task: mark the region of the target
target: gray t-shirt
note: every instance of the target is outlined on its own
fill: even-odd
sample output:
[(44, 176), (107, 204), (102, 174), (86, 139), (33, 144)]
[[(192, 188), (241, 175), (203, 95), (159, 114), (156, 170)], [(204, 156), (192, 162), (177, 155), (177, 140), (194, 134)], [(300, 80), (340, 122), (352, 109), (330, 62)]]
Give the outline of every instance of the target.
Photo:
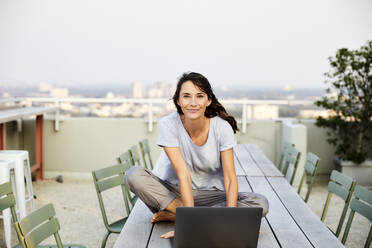
[[(228, 122), (217, 116), (210, 119), (210, 124), (208, 138), (205, 144), (201, 146), (198, 146), (193, 143), (189, 135), (183, 125), (179, 114), (175, 112), (164, 117), (159, 120), (158, 127), (159, 134), (157, 144), (162, 147), (180, 147), (185, 161), (189, 168), (192, 180), (192, 188), (202, 190), (224, 190), (223, 175), (222, 166), (220, 158), (220, 152), (227, 150), (235, 146), (236, 144), (232, 127)], [(166, 160), (164, 173), (161, 177), (162, 179), (174, 184), (178, 185), (178, 179), (170, 162), (167, 156)]]

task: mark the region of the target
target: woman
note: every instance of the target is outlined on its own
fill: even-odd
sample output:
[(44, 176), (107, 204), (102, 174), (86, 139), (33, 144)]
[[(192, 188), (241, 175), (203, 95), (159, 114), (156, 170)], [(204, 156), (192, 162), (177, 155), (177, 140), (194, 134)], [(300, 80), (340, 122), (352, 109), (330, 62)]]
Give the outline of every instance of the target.
[[(149, 208), (154, 214), (151, 222), (166, 221), (174, 221), (177, 206), (209, 206), (214, 207), (218, 206), (237, 207), (263, 207), (263, 217), (268, 213), (268, 200), (263, 196), (256, 193), (238, 193), (238, 184), (234, 164), (233, 148), (236, 144), (234, 134), (238, 129), (235, 119), (226, 112), (224, 108), (217, 100), (207, 79), (199, 73), (192, 72), (183, 74), (179, 80), (173, 101), (178, 111), (164, 117), (158, 122), (159, 135), (157, 144), (163, 148), (167, 156), (165, 167), (165, 174), (162, 179), (141, 166), (132, 167), (126, 174), (125, 179), (127, 185)], [(163, 238), (169, 238), (175, 235), (173, 231), (161, 236)]]

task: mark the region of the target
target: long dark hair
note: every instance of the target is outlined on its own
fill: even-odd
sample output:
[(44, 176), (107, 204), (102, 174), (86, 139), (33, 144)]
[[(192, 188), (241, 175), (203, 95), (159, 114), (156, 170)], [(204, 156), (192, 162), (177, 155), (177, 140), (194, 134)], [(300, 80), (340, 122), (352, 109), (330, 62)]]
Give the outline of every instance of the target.
[(216, 116), (218, 116), (227, 121), (231, 126), (235, 134), (238, 130), (239, 131), (236, 120), (232, 116), (228, 114), (223, 106), (219, 102), (214, 94), (211, 86), (207, 78), (202, 75), (202, 74), (194, 72), (190, 72), (188, 73), (184, 73), (179, 79), (175, 93), (173, 97), (173, 101), (176, 107), (179, 114), (183, 114), (181, 107), (177, 103), (179, 99), (181, 89), (183, 82), (190, 81), (201, 90), (206, 93), (208, 97), (211, 101), (211, 104), (207, 107), (204, 115), (209, 118)]

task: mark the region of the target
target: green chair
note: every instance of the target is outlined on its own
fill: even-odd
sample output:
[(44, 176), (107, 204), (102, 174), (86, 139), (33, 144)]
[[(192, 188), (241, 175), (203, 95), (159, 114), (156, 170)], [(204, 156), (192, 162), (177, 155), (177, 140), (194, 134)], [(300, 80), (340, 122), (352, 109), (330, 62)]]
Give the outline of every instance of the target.
[(137, 146), (135, 145), (134, 145), (129, 149), (129, 153), (133, 164), (136, 165), (140, 165), (140, 157)]
[[(39, 209), (34, 211), (18, 222), (18, 221), (15, 209), (15, 205), (16, 203), (14, 195), (12, 191), (11, 183), (0, 184), (0, 211), (3, 211), (5, 209), (10, 208), (12, 217), (20, 244), (14, 246), (17, 248), (21, 247), (26, 248), (56, 248), (54, 247), (63, 248), (86, 248), (81, 245), (63, 245), (60, 237), (58, 232), (60, 228), (59, 223), (55, 215), (55, 211), (53, 205), (49, 204)], [(52, 235), (54, 235), (57, 245), (37, 245)]]
[[(152, 170), (153, 168), (153, 164), (152, 159), (150, 153), (150, 147), (147, 139), (145, 139), (141, 141), (140, 140), (139, 145), (140, 149), (144, 163), (144, 165), (147, 169)], [(147, 156), (147, 160), (146, 158)], [(147, 162), (148, 160), (148, 164)]]
[(133, 163), (130, 153), (129, 149), (128, 151), (125, 152), (119, 155), (119, 157), (117, 157), (117, 160), (119, 164), (131, 163), (129, 164), (134, 165), (134, 161)]
[[(371, 223), (372, 221), (372, 191), (369, 190), (361, 186), (357, 185), (354, 192), (354, 197), (351, 202), (350, 207), (351, 211), (348, 219), (344, 234), (342, 238), (342, 243), (345, 244), (353, 219), (355, 212), (357, 212), (368, 219)], [(371, 244), (372, 238), (372, 227), (371, 225), (369, 232), (364, 248), (369, 248)]]
[[(111, 233), (115, 233), (119, 234), (126, 222), (135, 201), (131, 197), (129, 191), (128, 191), (124, 182), (124, 177), (125, 173), (132, 165), (128, 162), (126, 163), (112, 166), (108, 167), (98, 170), (92, 172), (93, 179), (95, 186), (99, 203), (102, 216), (104, 224), (107, 230), (102, 242), (101, 247), (105, 247), (108, 238)], [(116, 221), (112, 223), (108, 223), (108, 220), (102, 196), (102, 192), (120, 186), (121, 188), (124, 200), (127, 216)]]
[(335, 194), (344, 200), (345, 203), (340, 219), (335, 235), (338, 237), (341, 231), (349, 204), (354, 190), (355, 184), (355, 180), (335, 170), (333, 170), (331, 174), (330, 181), (328, 185), (328, 194), (322, 214), (321, 219), (324, 222), (331, 198), (333, 194)]
[(303, 183), (305, 179), (306, 175), (308, 175), (311, 177), (310, 182), (308, 186), (308, 188), (304, 201), (307, 202), (312, 189), (313, 183), (314, 183), (317, 171), (317, 168), (320, 160), (319, 157), (314, 154), (310, 152), (308, 152), (306, 157), (306, 161), (304, 167), (304, 172), (302, 176), (298, 190), (298, 194), (300, 194)]
[[(0, 212), (1, 212), (9, 208), (10, 208), (12, 219), (13, 223), (16, 223), (18, 220), (16, 213), (15, 207), (16, 203), (14, 194), (12, 188), (12, 186), (10, 182), (6, 182), (8, 183), (0, 184)], [(21, 247), (19, 244), (17, 247)]]
[[(61, 248), (85, 248), (81, 245), (63, 245), (61, 239), (59, 235), (60, 226), (58, 220), (55, 216), (56, 215), (55, 210), (52, 204), (48, 204), (34, 211), (18, 222), (15, 223), (16, 229), (23, 248), (33, 248), (35, 247), (52, 248), (56, 247)], [(53, 234), (57, 245), (45, 245), (39, 246), (40, 243), (45, 240)]]
[(285, 163), (285, 157), (288, 152), (288, 151), (290, 147), (294, 147), (294, 144), (292, 144), (288, 142), (284, 142), (283, 145), (281, 153), (280, 161), (278, 167), (279, 170), (283, 170), (281, 169), (284, 167)]
[[(292, 185), (296, 174), (297, 169), (301, 154), (295, 147), (291, 146), (290, 146), (287, 151), (287, 153), (284, 157), (285, 164), (281, 171), (285, 176), (287, 178), (289, 178), (290, 185)], [(289, 166), (293, 166), (292, 174), (290, 175), (288, 174), (290, 170), (287, 170), (291, 167)]]

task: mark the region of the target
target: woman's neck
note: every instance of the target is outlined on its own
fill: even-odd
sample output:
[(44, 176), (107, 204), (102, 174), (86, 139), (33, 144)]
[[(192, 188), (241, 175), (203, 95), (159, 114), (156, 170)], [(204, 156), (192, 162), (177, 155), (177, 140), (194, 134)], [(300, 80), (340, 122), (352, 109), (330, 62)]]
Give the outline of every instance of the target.
[(184, 127), (190, 136), (191, 137), (196, 137), (202, 134), (207, 130), (205, 129), (209, 129), (209, 123), (210, 119), (204, 116), (198, 119), (193, 119), (195, 120), (185, 118), (185, 115), (180, 115), (182, 123), (183, 123)]

